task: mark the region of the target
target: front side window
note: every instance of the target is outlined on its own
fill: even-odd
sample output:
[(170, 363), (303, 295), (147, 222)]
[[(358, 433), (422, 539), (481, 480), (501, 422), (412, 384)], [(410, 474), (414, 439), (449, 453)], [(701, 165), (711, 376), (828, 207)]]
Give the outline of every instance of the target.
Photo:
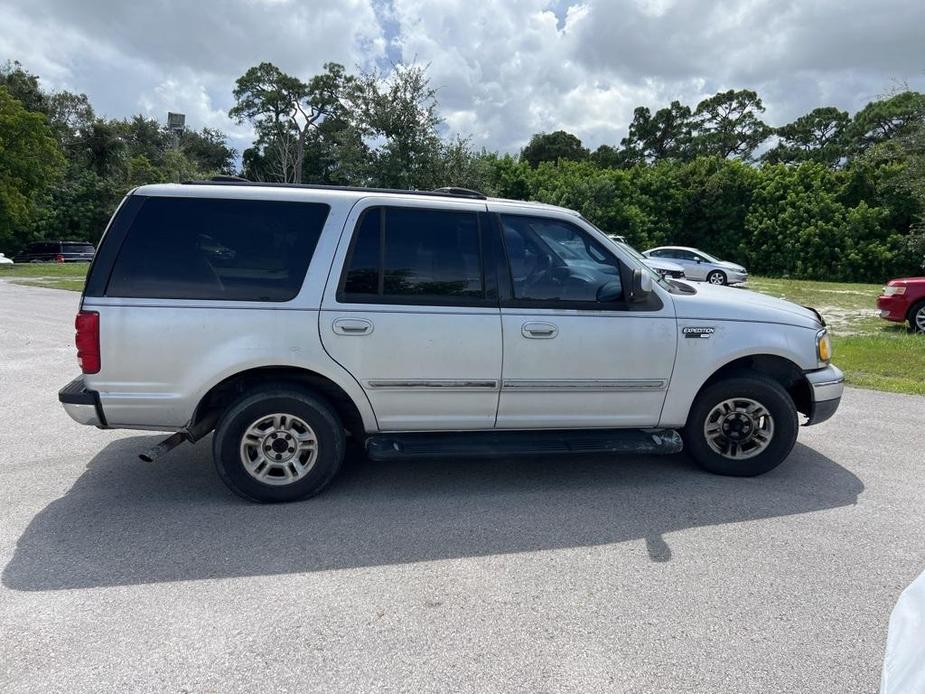
[(404, 207), (375, 207), (365, 211), (356, 228), (338, 297), (343, 301), (381, 301), (385, 303), (447, 303), (456, 304), (485, 300), (485, 294), (481, 258), (479, 219), (476, 213), (448, 210), (438, 210)]
[(302, 285), (309, 264), (330, 208), (324, 204), (281, 201), (168, 197), (150, 197), (141, 205), (116, 258), (105, 294), (114, 297), (262, 301), (286, 301), (295, 297)]
[(571, 223), (555, 219), (531, 216), (501, 215), (504, 242), (510, 265), (515, 300), (581, 302), (620, 301), (623, 297), (619, 261), (596, 241)]

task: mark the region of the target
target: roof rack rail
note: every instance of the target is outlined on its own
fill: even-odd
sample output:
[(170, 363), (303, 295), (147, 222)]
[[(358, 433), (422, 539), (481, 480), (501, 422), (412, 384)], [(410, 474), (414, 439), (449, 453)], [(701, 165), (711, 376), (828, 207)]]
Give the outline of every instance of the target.
[(477, 191), (470, 189), (459, 187), (446, 186), (434, 189), (432, 192), (457, 197), (464, 197), (478, 199), (487, 199), (485, 195)]
[(342, 186), (323, 184), (305, 184), (270, 182), (255, 182), (238, 176), (215, 176), (207, 180), (193, 180), (183, 181), (182, 185), (215, 185), (250, 186), (320, 190), (393, 194), (400, 195), (415, 195), (437, 197), (453, 197), (484, 200), (488, 198), (485, 195), (476, 191), (463, 188), (447, 187), (429, 191), (382, 188), (371, 188), (355, 186)]
[(218, 175), (210, 177), (209, 181), (212, 182), (237, 183), (248, 183), (252, 182), (248, 179), (243, 177), (232, 175)]

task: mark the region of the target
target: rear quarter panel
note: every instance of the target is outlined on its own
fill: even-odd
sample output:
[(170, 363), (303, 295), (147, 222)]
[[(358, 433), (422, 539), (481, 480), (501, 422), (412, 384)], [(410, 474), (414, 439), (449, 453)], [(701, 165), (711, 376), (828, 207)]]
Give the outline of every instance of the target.
[(311, 370), (337, 382), (355, 402), (368, 429), (375, 430), (375, 420), (365, 395), (353, 378), (327, 356), (321, 345), (318, 333), (318, 311), (309, 309), (226, 308), (135, 305), (101, 305), (88, 303), (85, 308), (100, 312), (101, 372), (84, 377), (88, 387), (97, 390), (109, 425), (116, 427), (171, 430), (184, 427), (190, 420), (197, 405), (206, 392), (225, 378), (248, 369), (269, 366), (289, 366)]

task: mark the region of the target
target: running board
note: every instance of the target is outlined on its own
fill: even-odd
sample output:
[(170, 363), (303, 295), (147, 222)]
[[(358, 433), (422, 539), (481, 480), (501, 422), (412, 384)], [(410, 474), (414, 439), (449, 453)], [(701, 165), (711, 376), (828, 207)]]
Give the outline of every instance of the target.
[(589, 454), (615, 454), (624, 453), (647, 454), (672, 454), (682, 451), (682, 439), (676, 430), (609, 429), (605, 430), (586, 430), (488, 431), (429, 433), (401, 433), (373, 435), (366, 440), (368, 458), (378, 461), (405, 459), (488, 457), (507, 457), (524, 455)]

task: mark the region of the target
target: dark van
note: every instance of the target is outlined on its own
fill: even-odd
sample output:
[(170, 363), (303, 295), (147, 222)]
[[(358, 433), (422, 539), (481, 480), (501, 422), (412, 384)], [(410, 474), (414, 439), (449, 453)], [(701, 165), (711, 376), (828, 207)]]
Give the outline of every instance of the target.
[(94, 258), (95, 248), (91, 243), (84, 241), (45, 241), (30, 244), (13, 258), (14, 263), (47, 262), (90, 262)]

